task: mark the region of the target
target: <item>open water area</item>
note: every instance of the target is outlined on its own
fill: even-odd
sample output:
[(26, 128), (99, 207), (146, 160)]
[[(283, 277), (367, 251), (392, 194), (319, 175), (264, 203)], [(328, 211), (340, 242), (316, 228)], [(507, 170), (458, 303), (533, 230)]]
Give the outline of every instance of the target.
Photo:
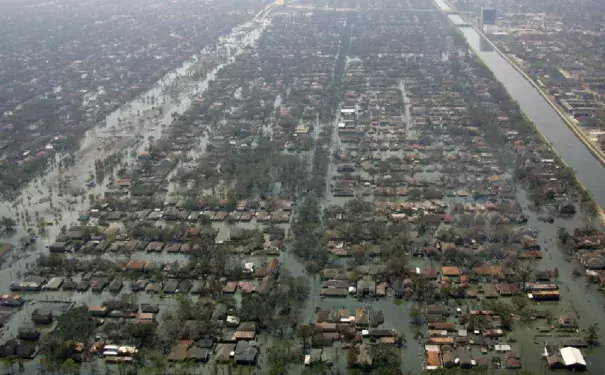
[[(3, 241), (14, 244), (16, 248), (0, 271), (0, 284), (6, 292), (11, 282), (21, 278), (34, 263), (39, 255), (48, 254), (48, 247), (63, 226), (76, 225), (80, 214), (89, 208), (88, 195), (103, 196), (108, 182), (113, 176), (109, 175), (103, 180), (89, 184), (95, 161), (124, 150), (127, 156), (122, 160), (131, 166), (138, 154), (146, 149), (148, 142), (161, 136), (173, 121), (173, 116), (184, 114), (194, 102), (203, 96), (210, 81), (214, 80), (221, 69), (234, 62), (237, 56), (256, 42), (269, 22), (266, 13), (274, 5), (270, 2), (265, 9), (254, 16), (247, 22), (232, 29), (231, 33), (220, 37), (216, 42), (185, 61), (181, 67), (168, 73), (147, 91), (109, 115), (86, 134), (75, 154), (76, 162), (73, 167), (60, 169), (54, 163), (45, 174), (27, 185), (16, 200), (0, 202), (0, 215), (19, 218), (15, 231), (5, 234)], [(108, 292), (94, 293), (90, 290), (86, 292), (65, 292), (21, 293), (27, 303), (15, 313), (0, 335), (2, 341), (15, 336), (20, 325), (30, 323), (31, 314), (35, 308), (49, 308), (58, 316), (72, 304), (85, 303), (89, 305), (97, 305), (109, 299), (119, 297)], [(156, 295), (142, 293), (135, 295), (136, 302), (161, 305), (160, 316), (177, 302), (174, 298), (161, 298)], [(30, 235), (28, 228), (37, 231), (37, 218), (45, 223), (44, 235), (40, 233), (37, 241), (26, 249), (20, 250), (20, 238)], [(158, 262), (187, 261), (186, 256), (155, 254), (143, 254), (140, 258)], [(221, 61), (199, 79), (193, 79), (192, 74), (204, 60), (209, 58)], [(207, 136), (201, 135), (198, 146), (191, 153), (194, 158), (200, 156), (205, 148)], [(230, 228), (225, 223), (213, 223), (220, 237), (228, 237)], [(25, 370), (29, 374), (38, 373), (38, 360), (26, 363)], [(27, 222), (20, 217), (25, 213), (32, 218)], [(130, 291), (126, 284), (121, 293)], [(255, 223), (250, 222), (249, 227), (259, 227)], [(114, 261), (116, 256), (104, 255)], [(56, 155), (57, 161), (66, 155)], [(42, 332), (53, 329), (47, 326)], [(88, 373), (84, 366), (81, 373)]]
[[(183, 114), (202, 93), (224, 64), (229, 64), (244, 47), (254, 45), (268, 21), (258, 18), (255, 30), (240, 38), (242, 28), (248, 28), (253, 24), (245, 24), (220, 40), (218, 45), (228, 52), (225, 62), (213, 69), (203, 81), (193, 82), (182, 79), (201, 58), (219, 48), (215, 46), (193, 57), (180, 68), (168, 74), (150, 90), (112, 114), (96, 128), (88, 132), (77, 155), (78, 164), (69, 170), (60, 171), (55, 167), (44, 177), (30, 184), (24, 191), (16, 204), (7, 201), (0, 206), (3, 215), (8, 216), (27, 210), (33, 217), (36, 210), (40, 217), (55, 224), (47, 227), (47, 234), (39, 239), (35, 247), (13, 259), (0, 272), (0, 284), (7, 289), (10, 282), (34, 264), (37, 255), (48, 253), (46, 248), (62, 226), (75, 223), (80, 212), (88, 207), (88, 193), (103, 195), (106, 181), (97, 181), (97, 186), (87, 190), (85, 186), (96, 159), (102, 154), (125, 150), (135, 155), (144, 150), (149, 137), (157, 138), (172, 121), (172, 113)], [(595, 197), (600, 207), (605, 207), (605, 174), (602, 166), (566, 126), (556, 113), (532, 86), (496, 52), (485, 47), (480, 34), (471, 27), (460, 27), (461, 31), (472, 49), (493, 72), (566, 163), (575, 170), (579, 179)], [(555, 304), (543, 304), (544, 308), (553, 310), (556, 315), (571, 314), (578, 315), (581, 329), (597, 322), (601, 337), (605, 337), (605, 296), (593, 286), (586, 286), (582, 278), (571, 277), (575, 262), (570, 262), (556, 246), (557, 227), (572, 229), (582, 225), (583, 219), (579, 215), (570, 219), (556, 218), (554, 223), (545, 223), (538, 219), (543, 213), (529, 211), (528, 227), (538, 230), (540, 245), (545, 249), (540, 269), (560, 268), (561, 301)], [(409, 323), (411, 302), (396, 303), (389, 297), (378, 300), (359, 300), (355, 298), (319, 298), (320, 278), (310, 278), (311, 294), (302, 313), (303, 321), (312, 321), (317, 308), (331, 309), (346, 308), (352, 310), (364, 306), (383, 311), (385, 318), (385, 328), (392, 328), (405, 336), (407, 342), (403, 351), (402, 370), (418, 374), (424, 367), (424, 345), (413, 338), (415, 333)], [(50, 292), (23, 295), (30, 301), (13, 318), (4, 336), (12, 337), (20, 324), (27, 322), (34, 308), (51, 306), (59, 314), (68, 302), (96, 305), (112, 296), (109, 292), (98, 294), (89, 291), (85, 293)], [(516, 328), (513, 334), (523, 351), (524, 367), (538, 374), (547, 372), (541, 354), (540, 337), (536, 337), (536, 326)], [(604, 348), (596, 348), (586, 353), (590, 373), (596, 374), (605, 373)], [(278, 257), (293, 276), (306, 276), (303, 264), (291, 254), (283, 253)], [(138, 303), (159, 303), (165, 311), (177, 302), (172, 298), (141, 293), (136, 295)], [(142, 254), (136, 257), (154, 262), (187, 261), (186, 255)], [(59, 179), (67, 179), (74, 190), (83, 188), (84, 194), (77, 197), (68, 194), (57, 196)], [(218, 240), (228, 238), (230, 227), (222, 223), (213, 223), (213, 227), (220, 230)], [(21, 222), (10, 241), (18, 245), (20, 237), (28, 234)], [(325, 204), (344, 204), (348, 198), (335, 197), (329, 192)], [(524, 191), (519, 190), (516, 196), (524, 208), (530, 206)], [(341, 351), (337, 364), (345, 371), (346, 359)], [(258, 228), (259, 224), (254, 221), (237, 225), (246, 228)], [(331, 164), (327, 177), (328, 185), (337, 168)], [(420, 258), (416, 262), (416, 266), (423, 267), (429, 264), (428, 260)], [(28, 373), (36, 373), (36, 368), (34, 363), (25, 366)], [(332, 151), (342, 147), (336, 135)], [(50, 196), (54, 205), (40, 201)], [(443, 2), (442, 10), (450, 10), (449, 6)], [(200, 139), (200, 150), (204, 149), (204, 139)], [(61, 216), (54, 216), (59, 208)], [(289, 224), (281, 224), (287, 230)], [(409, 117), (408, 108), (404, 117)], [(338, 120), (330, 125), (337, 126)]]

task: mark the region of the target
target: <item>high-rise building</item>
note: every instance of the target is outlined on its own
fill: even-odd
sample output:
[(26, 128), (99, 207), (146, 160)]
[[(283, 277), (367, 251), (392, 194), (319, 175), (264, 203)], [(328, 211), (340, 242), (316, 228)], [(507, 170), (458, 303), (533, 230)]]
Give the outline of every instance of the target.
[(483, 8), (482, 6), (481, 10), (481, 14), (480, 18), (481, 28), (482, 28), (486, 25), (495, 25), (496, 23), (496, 10), (493, 8)]
[(276, 0), (276, 5), (283, 5), (285, 4), (285, 0)]

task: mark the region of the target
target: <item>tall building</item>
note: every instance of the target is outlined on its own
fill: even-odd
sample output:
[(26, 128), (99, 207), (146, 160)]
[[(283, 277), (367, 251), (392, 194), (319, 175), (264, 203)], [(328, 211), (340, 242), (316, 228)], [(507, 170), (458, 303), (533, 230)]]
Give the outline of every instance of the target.
[(276, 5), (284, 5), (285, 1), (283, 0), (276, 0)]
[(496, 23), (496, 10), (493, 8), (486, 8), (482, 7), (481, 10), (480, 21), (480, 23), (482, 30), (485, 25), (495, 25)]

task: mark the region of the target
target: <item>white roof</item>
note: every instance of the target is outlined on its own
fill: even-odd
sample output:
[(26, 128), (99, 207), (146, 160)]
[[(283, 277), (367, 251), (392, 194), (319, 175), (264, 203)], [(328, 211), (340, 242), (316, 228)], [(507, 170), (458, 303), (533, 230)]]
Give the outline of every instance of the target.
[(254, 264), (253, 262), (249, 262), (244, 264), (244, 268), (248, 270), (253, 270), (254, 268)]
[(561, 349), (560, 348), (560, 352), (564, 362), (565, 366), (570, 366), (580, 364), (586, 367), (586, 363), (580, 350), (576, 348), (572, 347), (566, 347)]

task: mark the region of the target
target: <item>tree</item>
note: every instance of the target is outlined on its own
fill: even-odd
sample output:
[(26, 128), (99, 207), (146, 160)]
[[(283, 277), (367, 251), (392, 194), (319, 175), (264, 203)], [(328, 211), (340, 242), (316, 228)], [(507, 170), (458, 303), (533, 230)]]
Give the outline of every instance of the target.
[(355, 366), (356, 363), (360, 354), (360, 350), (358, 346), (352, 346), (348, 349), (347, 358), (348, 366), (351, 367)]
[(422, 198), (422, 192), (420, 189), (414, 188), (408, 192), (407, 200), (412, 202), (421, 200)]
[(39, 218), (36, 220), (36, 224), (38, 231), (41, 235), (46, 234), (46, 224), (44, 220), (45, 219)]
[(2, 359), (4, 369), (10, 374), (14, 374), (14, 364), (16, 363), (16, 359), (14, 356), (10, 356)]
[(68, 357), (61, 365), (61, 372), (64, 374), (71, 374), (75, 375), (80, 373), (80, 365), (76, 363), (73, 359), (69, 358)]
[(275, 340), (272, 344), (267, 351), (267, 357), (269, 368), (269, 375), (279, 375), (288, 373), (287, 368), (289, 363), (291, 363), (291, 359), (289, 357), (289, 343), (279, 340)]
[(173, 311), (165, 316), (158, 333), (159, 340), (166, 354), (180, 336), (182, 332), (182, 322)]
[(13, 231), (15, 226), (16, 226), (16, 221), (13, 219), (9, 217), (2, 216), (2, 217), (0, 220), (0, 225), (4, 226), (5, 227), (7, 231)]
[(410, 315), (411, 323), (416, 326), (418, 326), (422, 324), (422, 311), (419, 305), (418, 304), (414, 304), (411, 309), (410, 311)]
[(401, 374), (401, 355), (399, 350), (394, 346), (386, 344), (376, 344), (371, 347), (371, 356), (373, 360), (373, 365), (377, 366), (377, 373), (379, 374), (390, 375)]
[(269, 305), (266, 301), (256, 294), (251, 294), (243, 297), (241, 302), (240, 317), (243, 321), (253, 321), (258, 322), (262, 325), (266, 325), (273, 316), (273, 307)]
[(598, 345), (599, 335), (597, 328), (597, 324), (596, 323), (587, 327), (586, 334), (586, 341), (590, 347), (593, 347)]
[(304, 349), (305, 351), (308, 340), (313, 337), (314, 333), (314, 327), (310, 325), (300, 325), (297, 332), (297, 336), (302, 339), (303, 345), (303, 351)]
[(512, 315), (513, 311), (511, 306), (509, 304), (499, 301), (491, 301), (487, 304), (487, 308), (493, 310), (494, 314), (500, 317), (501, 321), (502, 328), (505, 329), (510, 330), (513, 324), (513, 320)]
[(513, 296), (512, 298), (512, 302), (515, 307), (517, 312), (519, 312), (523, 310), (528, 304), (528, 300), (525, 296), (521, 295), (519, 296)]
[(78, 307), (74, 307), (58, 318), (58, 323), (55, 332), (65, 341), (71, 340), (79, 342), (85, 342), (95, 329), (94, 321), (88, 312), (87, 306), (83, 305)]
[(407, 269), (409, 265), (409, 259), (406, 253), (401, 252), (397, 253), (392, 253), (387, 260), (386, 265), (389, 274), (394, 277), (398, 279), (402, 278), (406, 275), (408, 271)]
[(522, 284), (522, 289), (525, 290), (526, 284), (535, 271), (539, 263), (533, 258), (523, 258), (513, 257), (508, 259), (509, 266), (513, 269), (515, 273), (514, 276), (518, 282)]
[(136, 340), (139, 346), (144, 347), (151, 347), (155, 343), (156, 331), (156, 325), (151, 323), (149, 324), (131, 324), (126, 326), (126, 330), (127, 334)]

